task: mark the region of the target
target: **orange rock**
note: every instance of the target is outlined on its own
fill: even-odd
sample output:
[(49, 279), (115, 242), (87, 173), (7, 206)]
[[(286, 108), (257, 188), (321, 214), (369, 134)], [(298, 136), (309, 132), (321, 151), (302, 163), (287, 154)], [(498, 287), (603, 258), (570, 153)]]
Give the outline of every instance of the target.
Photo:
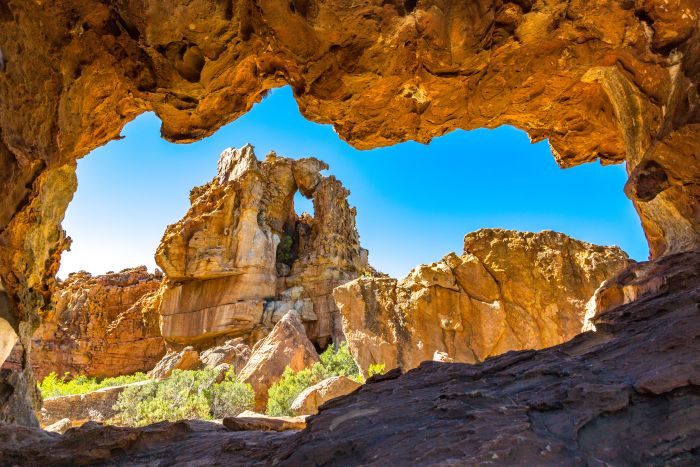
[(475, 363), (510, 350), (539, 349), (566, 342), (581, 331), (587, 302), (601, 282), (613, 276), (629, 263), (626, 253), (616, 247), (602, 247), (575, 240), (562, 234), (546, 231), (537, 234), (496, 229), (483, 229), (466, 236), (463, 257), (450, 254), (437, 263), (417, 266), (403, 281), (387, 278), (361, 278), (335, 289), (334, 296), (343, 317), (344, 330), (352, 353), (364, 373), (371, 364), (384, 364), (387, 369), (399, 367), (405, 370), (417, 367), (423, 361), (434, 360)]
[(60, 284), (54, 298), (54, 307), (32, 337), (32, 367), (35, 375), (39, 380), (51, 372), (62, 375), (66, 372), (76, 375), (86, 375), (96, 377), (106, 377), (148, 371), (158, 362), (165, 352), (164, 342), (160, 335), (157, 322), (157, 310), (160, 301), (159, 290), (161, 279), (149, 273), (145, 266), (99, 276), (92, 276), (85, 272), (72, 274)]

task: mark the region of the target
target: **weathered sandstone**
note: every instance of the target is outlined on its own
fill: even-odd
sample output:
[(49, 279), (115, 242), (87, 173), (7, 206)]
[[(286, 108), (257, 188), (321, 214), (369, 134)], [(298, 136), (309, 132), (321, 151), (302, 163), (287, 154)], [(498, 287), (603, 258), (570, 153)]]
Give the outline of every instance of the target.
[(215, 368), (221, 365), (228, 365), (237, 375), (250, 358), (251, 350), (240, 338), (226, 341), (223, 345), (210, 348), (201, 353), (200, 358), (203, 365), (208, 368)]
[[(328, 168), (326, 164), (314, 158), (294, 160), (269, 154), (263, 162), (258, 161), (251, 145), (238, 149), (228, 149), (221, 154), (217, 177), (207, 185), (193, 189), (190, 196), (192, 206), (181, 221), (167, 228), (156, 254), (156, 261), (166, 274), (167, 282), (160, 311), (160, 326), (164, 338), (173, 345), (194, 344), (204, 348), (223, 336), (246, 337), (251, 345), (267, 333), (284, 314), (291, 310), (297, 310), (305, 323), (309, 337), (322, 346), (341, 336), (337, 311), (331, 296), (333, 288), (357, 277), (367, 268), (367, 252), (360, 247), (355, 224), (355, 212), (347, 203), (348, 191), (333, 177), (324, 177), (319, 172)], [(294, 196), (297, 191), (313, 200), (315, 216), (298, 216), (294, 210)]]
[[(54, 2), (8, 0), (0, 8), (0, 193), (0, 316), (4, 324), (3, 338), (16, 335), (27, 348), (40, 316), (49, 309), (60, 254), (70, 243), (60, 224), (76, 186), (75, 160), (118, 136), (123, 125), (144, 111), (154, 110), (163, 121), (162, 134), (168, 140), (186, 142), (200, 139), (243, 114), (271, 88), (290, 84), (303, 115), (316, 122), (331, 123), (340, 136), (357, 147), (370, 148), (410, 139), (424, 141), (452, 130), (510, 124), (527, 131), (533, 140), (549, 139), (556, 160), (563, 168), (599, 159), (604, 163), (626, 162), (630, 177), (625, 189), (640, 215), (654, 258), (700, 247), (700, 165), (696, 156), (700, 133), (700, 55), (699, 0), (568, 0), (447, 2), (434, 0), (408, 1), (327, 1), (259, 2), (127, 0), (109, 3), (93, 0)], [(29, 356), (22, 365), (28, 381)]]
[(496, 229), (483, 229), (465, 236), (463, 256), (459, 257), (452, 253), (436, 263), (418, 266), (401, 281), (389, 278), (361, 278), (335, 289), (334, 296), (343, 317), (344, 331), (352, 353), (363, 373), (372, 364), (384, 364), (386, 369), (400, 367), (405, 370), (417, 367), (421, 362), (434, 359), (437, 351), (439, 359), (467, 363), (475, 363), (511, 350), (538, 349), (555, 345), (570, 339), (581, 331), (587, 302), (601, 283), (614, 275), (629, 263), (627, 255), (617, 247), (602, 247), (575, 240), (560, 233), (545, 231), (537, 234)]
[(399, 377), (399, 371), (372, 379), (358, 391), (325, 404), (301, 432), (231, 432), (221, 425), (196, 421), (157, 424), (142, 428), (115, 428), (92, 423), (70, 430), (63, 437), (32, 428), (0, 424), (0, 463), (34, 465), (105, 463), (116, 465), (152, 465), (157, 463), (296, 466), (314, 464), (371, 465), (461, 465), (465, 464), (540, 465), (695, 465), (700, 447), (700, 368), (696, 359), (700, 351), (700, 269), (700, 253), (682, 253), (663, 258), (656, 263), (662, 266), (644, 280), (649, 284), (662, 280), (666, 287), (592, 319), (598, 332), (585, 332), (567, 343), (547, 349), (511, 352), (476, 365), (427, 362)]
[(190, 346), (188, 346), (179, 351), (171, 351), (165, 354), (161, 360), (148, 372), (148, 377), (155, 379), (164, 379), (168, 377), (176, 370), (194, 370), (199, 369), (202, 365), (199, 352)]
[(287, 366), (296, 372), (311, 366), (319, 360), (318, 354), (306, 335), (304, 327), (300, 318), (296, 312), (290, 311), (275, 326), (271, 333), (253, 347), (251, 357), (238, 375), (238, 380), (251, 385), (255, 393), (255, 411), (264, 412), (267, 405), (267, 393), (269, 388), (280, 379)]
[(320, 406), (330, 400), (351, 393), (363, 384), (343, 376), (337, 376), (323, 380), (316, 384), (311, 386), (300, 393), (291, 405), (291, 410), (297, 415), (312, 415), (317, 413)]
[(274, 431), (279, 432), (291, 430), (300, 430), (306, 428), (306, 422), (304, 417), (273, 417), (249, 411), (245, 411), (236, 417), (228, 417), (223, 419), (223, 425), (228, 429), (232, 431)]
[(150, 383), (148, 380), (125, 385), (102, 388), (88, 393), (54, 397), (44, 400), (40, 415), (42, 426), (51, 425), (65, 418), (69, 419), (73, 426), (78, 426), (89, 421), (105, 421), (113, 417), (117, 413), (112, 409), (119, 396), (126, 388)]
[(74, 375), (85, 375), (97, 377), (114, 376), (149, 370), (158, 362), (165, 352), (165, 346), (159, 332), (157, 311), (160, 299), (158, 292), (162, 277), (149, 273), (144, 266), (99, 276), (93, 276), (85, 272), (71, 274), (66, 280), (60, 283), (53, 297), (53, 306), (32, 338), (32, 367), (35, 375), (39, 380), (54, 370), (59, 375), (69, 372)]

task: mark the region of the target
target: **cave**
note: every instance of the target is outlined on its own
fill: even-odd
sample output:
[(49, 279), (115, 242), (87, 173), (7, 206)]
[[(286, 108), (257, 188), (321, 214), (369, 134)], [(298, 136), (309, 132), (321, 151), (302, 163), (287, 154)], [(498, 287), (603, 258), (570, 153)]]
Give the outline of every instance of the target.
[[(402, 375), (398, 370), (373, 378), (365, 388), (331, 403), (300, 432), (279, 434), (202, 429), (186, 421), (138, 430), (90, 425), (59, 438), (41, 434), (31, 409), (37, 404), (28, 353), (21, 357), (22, 372), (3, 375), (0, 415), (4, 440), (24, 432), (24, 441), (7, 441), (3, 461), (18, 463), (142, 463), (175, 455), (179, 463), (209, 457), (214, 462), (299, 465), (303, 463), (370, 464), (378, 460), (418, 464), (490, 461), (548, 463), (577, 462), (695, 463), (700, 451), (698, 407), (698, 310), (700, 226), (700, 101), (700, 32), (697, 1), (496, 1), (458, 2), (232, 1), (154, 2), (73, 0), (59, 3), (1, 0), (0, 11), (0, 189), (5, 201), (0, 208), (0, 341), (3, 359), (17, 338), (26, 344), (51, 302), (60, 255), (69, 244), (60, 223), (76, 188), (76, 160), (118, 136), (123, 126), (142, 112), (154, 111), (162, 121), (161, 134), (166, 140), (185, 143), (200, 140), (244, 114), (273, 88), (290, 85), (303, 116), (311, 121), (332, 124), (339, 136), (362, 150), (410, 140), (425, 142), (456, 129), (494, 128), (506, 124), (526, 131), (534, 142), (547, 138), (561, 168), (598, 160), (605, 165), (625, 162), (629, 175), (625, 190), (639, 214), (650, 248), (650, 261), (633, 265), (610, 281), (597, 299), (605, 312), (593, 318), (595, 330), (548, 350), (513, 352), (473, 365), (426, 363)], [(101, 447), (86, 451), (75, 447), (91, 436)], [(440, 446), (425, 443), (424, 438), (440, 439)], [(415, 435), (427, 426), (429, 437)]]

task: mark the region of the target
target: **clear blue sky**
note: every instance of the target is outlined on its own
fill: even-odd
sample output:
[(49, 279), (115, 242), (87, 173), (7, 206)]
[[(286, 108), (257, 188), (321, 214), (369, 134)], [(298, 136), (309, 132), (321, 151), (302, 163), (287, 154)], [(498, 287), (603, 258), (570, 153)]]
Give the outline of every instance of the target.
[[(307, 122), (300, 114), (289, 87), (276, 90), (244, 116), (203, 141), (187, 145), (167, 143), (159, 137), (160, 120), (152, 113), (142, 115), (123, 129), (124, 139), (106, 144), (78, 162), (79, 187), (63, 225), (73, 239), (72, 250), (63, 255), (60, 276), (82, 269), (98, 274), (144, 264), (153, 269), (155, 251), (166, 225), (178, 221), (189, 207), (188, 195), (191, 188), (214, 178), (218, 156), (223, 149), (252, 143), (260, 160), (272, 149), (281, 155), (295, 158), (315, 156), (329, 163), (330, 170), (351, 192), (350, 203), (358, 209), (357, 223), (363, 246), (370, 251), (370, 262), (378, 269), (400, 278), (417, 264), (436, 261), (450, 251), (461, 252), (463, 235), (483, 227), (498, 227), (532, 231), (555, 230), (592, 243), (621, 246), (636, 260), (646, 259), (648, 250), (637, 215), (622, 190), (626, 177), (623, 165), (603, 167), (596, 163), (563, 170), (556, 165), (546, 142), (531, 145), (525, 133), (507, 126), (495, 130), (457, 131), (434, 140), (427, 146), (413, 142), (367, 151), (358, 151), (339, 139), (330, 126)], [(307, 202), (300, 209), (310, 210)]]

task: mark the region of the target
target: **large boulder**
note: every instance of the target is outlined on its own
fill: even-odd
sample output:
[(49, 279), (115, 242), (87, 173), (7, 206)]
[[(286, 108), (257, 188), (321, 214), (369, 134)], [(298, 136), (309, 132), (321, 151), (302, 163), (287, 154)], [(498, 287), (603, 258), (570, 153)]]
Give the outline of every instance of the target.
[(329, 400), (348, 394), (352, 392), (362, 385), (362, 384), (344, 376), (335, 376), (323, 380), (318, 383), (307, 388), (298, 395), (291, 405), (291, 410), (297, 415), (312, 415), (317, 413), (319, 407)]
[(209, 348), (201, 353), (200, 358), (203, 365), (208, 368), (215, 368), (223, 364), (228, 365), (236, 373), (240, 372), (250, 358), (251, 352), (250, 347), (243, 343), (241, 338), (228, 340), (221, 345)]
[(617, 247), (602, 247), (579, 241), (555, 232), (528, 233), (496, 229), (484, 229), (465, 236), (464, 255), (450, 254), (437, 263), (418, 266), (401, 281), (389, 278), (362, 278), (336, 288), (334, 295), (343, 318), (344, 331), (352, 353), (364, 373), (371, 364), (384, 364), (387, 369), (402, 367), (405, 371), (433, 358), (458, 362), (475, 363), (510, 350), (543, 348), (565, 342), (581, 331), (587, 302), (601, 283), (616, 274), (630, 262), (625, 253)]
[(164, 379), (168, 377), (176, 370), (194, 370), (199, 369), (202, 365), (199, 352), (190, 346), (188, 346), (179, 351), (170, 351), (162, 358), (148, 374), (148, 376), (154, 379)]
[(276, 324), (270, 334), (254, 346), (251, 357), (248, 362), (238, 375), (238, 380), (251, 385), (255, 393), (255, 411), (264, 412), (267, 405), (268, 389), (279, 380), (287, 367), (295, 371), (299, 371), (311, 366), (320, 360), (314, 347), (307, 337), (301, 320), (297, 313), (289, 312)]
[[(156, 254), (156, 261), (163, 269), (168, 280), (160, 310), (160, 325), (163, 336), (172, 345), (196, 345), (204, 349), (225, 337), (245, 337), (251, 346), (290, 310), (297, 310), (303, 319), (310, 339), (323, 346), (331, 339), (342, 338), (339, 316), (331, 295), (333, 288), (357, 277), (367, 268), (367, 252), (361, 248), (355, 225), (355, 211), (347, 203), (348, 192), (335, 177), (324, 177), (319, 172), (328, 168), (324, 162), (311, 158), (295, 160), (271, 154), (263, 161), (258, 161), (251, 145), (238, 149), (227, 149), (220, 156), (217, 176), (209, 184), (193, 189), (190, 196), (191, 207), (183, 219), (167, 228)], [(313, 200), (315, 215), (297, 215), (294, 210), (294, 196), (297, 191)]]
[(152, 383), (148, 381), (141, 381), (124, 385), (103, 388), (88, 393), (54, 397), (43, 400), (43, 408), (39, 411), (41, 426), (49, 426), (67, 418), (73, 426), (77, 426), (88, 421), (106, 421), (118, 413), (113, 408), (122, 392), (127, 388)]
[(160, 305), (159, 289), (162, 279), (162, 273), (152, 274), (143, 266), (99, 276), (93, 276), (86, 272), (74, 273), (58, 285), (50, 311), (32, 337), (32, 367), (36, 378), (42, 378), (53, 371), (61, 375), (66, 372), (76, 375), (85, 375), (97, 377), (108, 377), (150, 370), (165, 354), (165, 344), (160, 334), (157, 311)]

